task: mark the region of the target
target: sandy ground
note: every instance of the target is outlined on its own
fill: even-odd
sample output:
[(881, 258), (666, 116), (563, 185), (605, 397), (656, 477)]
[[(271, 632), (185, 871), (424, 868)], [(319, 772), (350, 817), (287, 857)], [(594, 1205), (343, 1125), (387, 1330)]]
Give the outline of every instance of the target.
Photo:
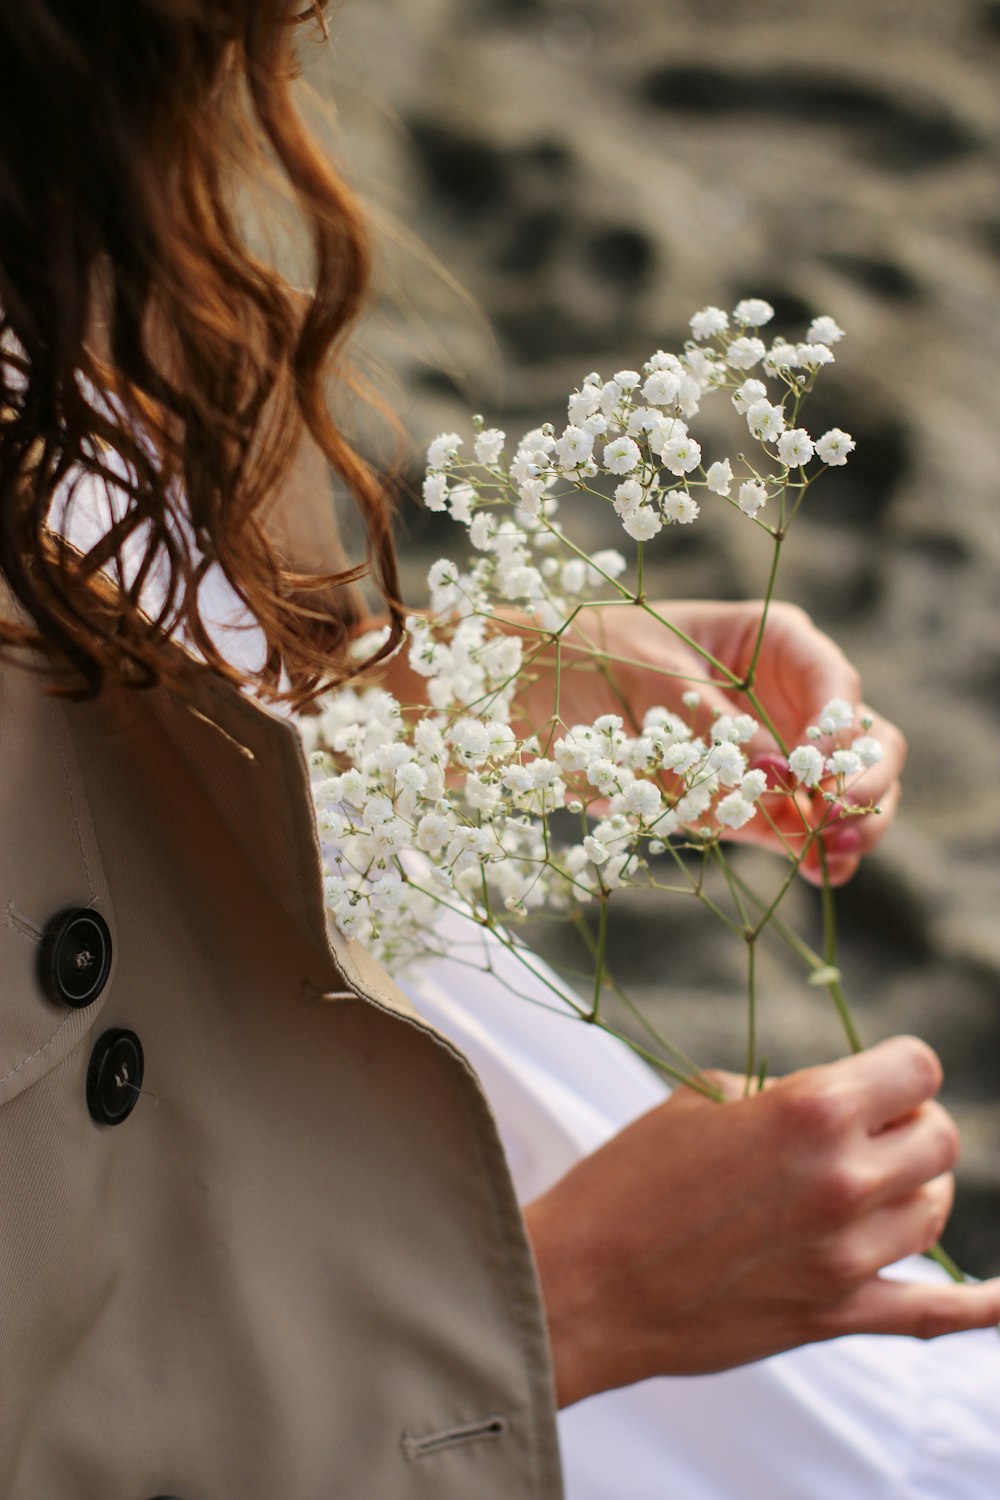
[[(366, 346), (406, 391), (404, 418), (417, 443), (479, 409), (512, 433), (561, 414), (565, 395), (591, 367), (610, 373), (678, 340), (693, 309), (755, 293), (774, 301), (782, 328), (829, 311), (850, 331), (812, 420), (847, 427), (859, 442), (852, 465), (822, 486), (787, 550), (781, 594), (804, 603), (861, 667), (869, 699), (906, 728), (912, 747), (903, 813), (890, 837), (841, 898), (844, 969), (865, 1039), (914, 1029), (940, 1048), (966, 1148), (950, 1248), (976, 1272), (1000, 1271), (1000, 791), (997, 749), (1000, 676), (1000, 435), (996, 395), (1000, 363), (1000, 5), (961, 0), (762, 0), (620, 0), (616, 5), (550, 0), (356, 0), (332, 17), (333, 43), (311, 72), (338, 104), (347, 169), (382, 218), (381, 283), (392, 290), (366, 332)], [(614, 954), (620, 975), (700, 1060), (740, 1064), (743, 1042), (740, 959), (682, 909), (651, 926), (639, 897), (619, 921)], [(764, 559), (749, 532), (727, 521), (664, 536), (655, 584), (663, 594), (751, 596), (762, 588)], [(819, 997), (777, 949), (767, 961), (761, 1013), (773, 1070), (837, 1055), (840, 1035)], [(417, 601), (425, 566), (451, 539), (414, 507), (404, 516), (406, 583)], [(803, 888), (794, 899), (800, 920), (815, 921), (814, 898)]]

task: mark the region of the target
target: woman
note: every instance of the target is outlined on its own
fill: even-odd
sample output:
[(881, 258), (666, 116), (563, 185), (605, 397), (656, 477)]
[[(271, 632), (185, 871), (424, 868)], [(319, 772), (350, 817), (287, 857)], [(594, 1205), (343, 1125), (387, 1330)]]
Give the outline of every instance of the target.
[[(930, 1050), (908, 1038), (780, 1082), (761, 1096), (719, 1109), (682, 1090), (566, 1172), (519, 1216), (489, 1111), (469, 1067), (362, 953), (327, 929), (302, 754), (291, 726), (241, 692), (301, 705), (344, 672), (345, 645), (358, 624), (321, 480), (329, 463), (359, 503), (397, 641), (396, 583), (384, 496), (325, 408), (328, 362), (362, 301), (367, 259), (357, 208), (305, 134), (289, 98), (296, 16), (275, 0), (100, 0), (83, 13), (70, 0), (0, 5), (0, 382), (0, 798), (4, 799), (0, 1165), (4, 1208), (0, 1460), (5, 1495), (268, 1496), (559, 1496), (554, 1408), (649, 1376), (721, 1369), (842, 1332), (942, 1333), (997, 1321), (1000, 1288), (891, 1285), (877, 1269), (935, 1238), (949, 1208), (955, 1131), (933, 1099), (941, 1074)], [(231, 203), (264, 154), (285, 177), (311, 234), (315, 279), (304, 300), (245, 248)], [(201, 584), (215, 569), (259, 628), (260, 654), (241, 668), (219, 644)], [(849, 671), (796, 615), (767, 641), (767, 663), (813, 678)], [(97, 495), (106, 522), (81, 550), (72, 513)], [(742, 615), (707, 608), (699, 628), (737, 642)], [(881, 790), (892, 796), (898, 751)]]

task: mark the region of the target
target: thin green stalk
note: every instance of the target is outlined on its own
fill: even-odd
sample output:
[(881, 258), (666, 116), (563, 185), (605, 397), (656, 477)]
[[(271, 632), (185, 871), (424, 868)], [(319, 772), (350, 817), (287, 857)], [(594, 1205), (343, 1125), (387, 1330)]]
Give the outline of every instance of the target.
[(756, 1050), (757, 1045), (756, 1032), (757, 1013), (756, 1008), (756, 938), (748, 938), (747, 944), (748, 962), (748, 1026), (746, 1071), (744, 1097), (748, 1097), (757, 1071)]

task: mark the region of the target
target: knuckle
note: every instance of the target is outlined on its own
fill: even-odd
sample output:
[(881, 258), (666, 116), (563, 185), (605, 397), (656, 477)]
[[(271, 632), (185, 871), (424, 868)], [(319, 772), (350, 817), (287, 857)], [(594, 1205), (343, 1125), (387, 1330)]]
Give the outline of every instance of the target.
[(798, 1134), (814, 1141), (833, 1139), (845, 1132), (854, 1119), (854, 1110), (849, 1096), (840, 1088), (814, 1074), (806, 1074), (775, 1094), (776, 1101), (783, 1115), (786, 1126)]
[(839, 1159), (830, 1163), (819, 1176), (819, 1207), (825, 1218), (832, 1222), (841, 1222), (854, 1218), (865, 1209), (873, 1195), (874, 1183), (870, 1175), (853, 1163)]
[(958, 1325), (951, 1301), (933, 1297), (927, 1301), (916, 1314), (911, 1332), (918, 1339), (928, 1341), (952, 1332)]
[(872, 1272), (870, 1258), (866, 1252), (864, 1246), (850, 1236), (838, 1236), (826, 1246), (820, 1260), (820, 1269), (827, 1288), (842, 1294), (854, 1289), (868, 1279)]

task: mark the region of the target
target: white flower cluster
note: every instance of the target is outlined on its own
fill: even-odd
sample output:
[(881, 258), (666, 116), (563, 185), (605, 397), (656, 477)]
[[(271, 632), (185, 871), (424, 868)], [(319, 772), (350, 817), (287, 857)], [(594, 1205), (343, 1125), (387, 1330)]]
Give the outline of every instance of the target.
[[(658, 350), (639, 370), (620, 370), (609, 381), (592, 371), (568, 399), (567, 423), (560, 432), (548, 425), (523, 437), (508, 467), (503, 456), (507, 436), (497, 429), (479, 430), (473, 445), (474, 466), (461, 459), (462, 438), (456, 433), (441, 434), (430, 446), (423, 494), (426, 505), (469, 525), (475, 547), (488, 535), (481, 507), (495, 504), (498, 481), (514, 500), (522, 523), (550, 516), (553, 491), (561, 484), (587, 490), (600, 480), (614, 487), (610, 498), (627, 536), (639, 543), (650, 541), (666, 526), (692, 524), (700, 514), (699, 489), (725, 498), (745, 515), (757, 520), (766, 503), (793, 481), (802, 486), (813, 476), (805, 473), (814, 460), (827, 467), (844, 465), (856, 445), (849, 434), (836, 427), (815, 438), (795, 421), (800, 400), (811, 390), (820, 368), (835, 361), (832, 347), (844, 334), (828, 315), (814, 319), (802, 343), (778, 339), (767, 345), (757, 331), (773, 317), (773, 308), (760, 297), (742, 300), (730, 315), (712, 306), (695, 313), (690, 323), (693, 338), (679, 355)], [(702, 445), (688, 428), (707, 395), (727, 390), (773, 472), (763, 474), (746, 463), (744, 474), (737, 475), (728, 457), (704, 466)], [(515, 587), (506, 597), (541, 597), (541, 581), (512, 567)], [(747, 375), (760, 366), (760, 376)]]
[[(555, 656), (583, 605), (631, 600), (626, 558), (614, 548), (588, 554), (560, 524), (560, 500), (606, 475), (607, 497), (629, 538), (646, 543), (667, 525), (692, 523), (699, 513), (697, 486), (753, 518), (784, 487), (805, 488), (808, 463), (842, 464), (855, 444), (837, 428), (817, 439), (789, 419), (842, 333), (831, 318), (816, 318), (802, 344), (764, 343), (757, 332), (773, 314), (763, 299), (747, 299), (728, 314), (709, 306), (691, 319), (693, 338), (679, 356), (659, 351), (639, 370), (621, 370), (608, 382), (591, 373), (570, 397), (565, 428), (540, 427), (523, 436), (508, 465), (505, 434), (475, 418), (472, 462), (461, 460), (462, 436), (445, 432), (430, 445), (423, 498), (431, 510), (446, 511), (467, 530), (467, 556), (437, 560), (429, 571), (430, 612), (408, 620), (408, 665), (426, 684), (426, 704), (409, 710), (381, 687), (345, 688), (328, 699), (321, 713), (298, 721), (312, 764), (314, 797), (326, 864), (326, 898), (336, 923), (396, 970), (434, 951), (434, 921), (442, 907), (459, 908), (486, 926), (543, 908), (560, 912), (648, 878), (648, 857), (663, 853), (673, 838), (705, 844), (760, 817), (764, 792), (794, 797), (804, 786), (847, 808), (849, 784), (882, 755), (871, 735), (851, 737), (853, 710), (837, 700), (827, 705), (807, 741), (789, 755), (787, 781), (777, 787), (747, 757), (759, 724), (748, 714), (707, 715), (693, 689), (672, 707), (652, 707), (632, 733), (616, 713), (569, 726), (553, 702), (543, 730), (526, 738), (514, 699)], [(701, 446), (687, 428), (707, 394), (726, 389), (775, 473), (738, 475), (727, 457), (704, 466)], [(776, 384), (744, 374), (758, 365)]]
[[(508, 696), (485, 693), (453, 712), (408, 716), (385, 690), (340, 691), (319, 717), (300, 721), (310, 756), (319, 832), (326, 852), (326, 898), (337, 924), (395, 970), (434, 951), (434, 921), (444, 907), (461, 909), (490, 925), (499, 911), (523, 915), (542, 907), (554, 912), (645, 880), (649, 855), (661, 854), (674, 834), (703, 842), (743, 827), (758, 814), (760, 797), (770, 789), (765, 770), (750, 768), (746, 749), (760, 727), (750, 715), (718, 715), (707, 734), (697, 735), (685, 716), (662, 707), (650, 708), (637, 735), (626, 732), (622, 718), (611, 714), (565, 729), (542, 747), (537, 737), (518, 739), (508, 720)], [(834, 699), (814, 727), (816, 738), (833, 737), (826, 755), (812, 742), (792, 751), (785, 794), (826, 781), (828, 800), (846, 803), (848, 783), (881, 759), (881, 746), (868, 733), (841, 745), (841, 732), (854, 723), (851, 707)], [(478, 651), (465, 636), (462, 668), (478, 686), (493, 669), (480, 665), (494, 645), (521, 647), (516, 636), (480, 636)], [(553, 814), (565, 810), (578, 828), (574, 839), (552, 825)], [(411, 662), (426, 651), (427, 629), (423, 624), (411, 643)], [(692, 716), (698, 710), (698, 693), (687, 693), (684, 706)], [(442, 666), (454, 686), (453, 665)], [(468, 631), (463, 620), (452, 639)]]

